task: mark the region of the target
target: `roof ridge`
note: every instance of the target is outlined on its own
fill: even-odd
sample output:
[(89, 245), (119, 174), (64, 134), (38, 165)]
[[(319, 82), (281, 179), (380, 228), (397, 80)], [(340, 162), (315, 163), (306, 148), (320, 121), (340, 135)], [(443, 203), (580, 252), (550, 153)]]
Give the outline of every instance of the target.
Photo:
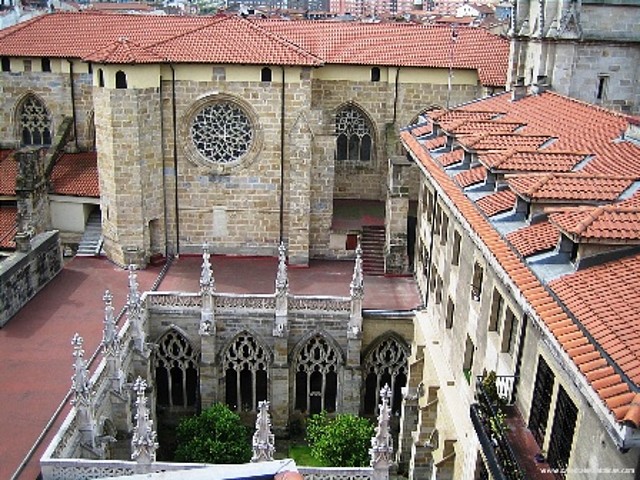
[(538, 180), (534, 182), (534, 184), (525, 192), (531, 196), (539, 191), (545, 185), (550, 181), (553, 175), (549, 173), (545, 173), (540, 175)]
[(579, 222), (576, 226), (575, 234), (580, 235), (586, 231), (605, 211), (605, 206), (598, 206), (594, 208), (585, 212), (586, 214), (585, 218)]
[(556, 96), (575, 103), (585, 107), (598, 110), (599, 112), (608, 114), (615, 117), (619, 117), (628, 121), (638, 121), (638, 117), (621, 112), (605, 108), (605, 107), (587, 102), (579, 99), (564, 95), (554, 91), (550, 90), (546, 90), (546, 91), (538, 95), (544, 95), (546, 94)]

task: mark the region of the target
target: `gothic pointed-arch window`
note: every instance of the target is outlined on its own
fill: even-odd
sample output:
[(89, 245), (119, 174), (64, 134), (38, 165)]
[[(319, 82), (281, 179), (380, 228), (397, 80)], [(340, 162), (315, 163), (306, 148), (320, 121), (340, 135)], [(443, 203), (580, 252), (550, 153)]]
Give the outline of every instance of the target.
[(388, 384), (391, 389), (392, 393), (391, 405), (393, 414), (400, 413), (402, 395), (402, 388), (406, 386), (408, 366), (407, 358), (409, 353), (407, 348), (396, 339), (392, 337), (388, 337), (377, 344), (366, 356), (363, 363), (364, 385), (365, 390), (364, 399), (364, 414), (375, 414), (378, 403), (381, 388)]
[(43, 102), (34, 96), (29, 95), (22, 103), (19, 109), (19, 121), (22, 144), (26, 146), (39, 145), (47, 146), (51, 144), (51, 118)]
[(373, 137), (371, 124), (361, 111), (353, 106), (348, 106), (341, 109), (336, 115), (335, 125), (336, 141), (336, 160), (342, 162), (371, 162), (373, 154)]
[(121, 71), (117, 71), (115, 77), (115, 83), (116, 89), (126, 89), (127, 87), (127, 77), (125, 72)]
[(319, 335), (310, 338), (300, 350), (295, 361), (296, 374), (295, 379), (295, 406), (296, 410), (314, 414), (322, 411), (335, 412), (337, 401), (339, 354), (326, 339)]
[(155, 360), (155, 366), (157, 397), (158, 406), (171, 407), (195, 407), (197, 402), (198, 380), (198, 355), (188, 340), (179, 332), (173, 329), (163, 335), (159, 342)]
[(224, 354), (223, 365), (225, 376), (225, 391), (226, 403), (232, 410), (241, 411), (256, 411), (258, 401), (267, 400), (268, 384), (268, 368), (270, 361), (269, 352), (247, 332), (243, 332), (235, 337)]

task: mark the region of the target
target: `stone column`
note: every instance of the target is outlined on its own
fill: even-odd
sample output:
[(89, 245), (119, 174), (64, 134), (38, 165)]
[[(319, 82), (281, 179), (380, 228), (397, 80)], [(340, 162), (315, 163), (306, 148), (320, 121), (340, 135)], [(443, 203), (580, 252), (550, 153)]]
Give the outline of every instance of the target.
[(113, 297), (109, 290), (106, 290), (103, 298), (105, 305), (105, 312), (103, 333), (102, 346), (103, 353), (107, 367), (108, 374), (111, 384), (111, 389), (121, 395), (123, 385), (125, 378), (122, 368), (121, 361), (121, 345), (117, 333), (112, 302)]
[(361, 363), (362, 333), (362, 304), (364, 296), (364, 281), (362, 265), (362, 251), (359, 244), (356, 250), (356, 259), (354, 265), (354, 270), (350, 286), (351, 308), (349, 319), (347, 326), (347, 352), (346, 365), (344, 373), (342, 396), (342, 407), (345, 412), (355, 414), (359, 413), (360, 403), (362, 378)]
[(32, 147), (21, 150), (15, 153), (15, 157), (18, 163), (18, 172), (15, 189), (17, 202), (17, 221), (16, 246), (18, 251), (27, 252), (31, 250), (30, 239), (50, 228), (50, 211), (48, 203), (48, 196), (47, 181), (45, 172), (43, 151), (38, 148)]
[(385, 250), (385, 273), (400, 274), (409, 272), (409, 265), (407, 251), (407, 221), (409, 210), (409, 188), (404, 174), (413, 165), (404, 157), (392, 157), (389, 161), (385, 222), (386, 233)]

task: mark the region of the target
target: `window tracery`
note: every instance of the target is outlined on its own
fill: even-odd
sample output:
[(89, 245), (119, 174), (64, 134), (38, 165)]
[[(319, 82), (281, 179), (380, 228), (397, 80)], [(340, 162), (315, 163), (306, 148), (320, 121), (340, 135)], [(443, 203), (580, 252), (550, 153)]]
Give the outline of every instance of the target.
[(372, 160), (373, 143), (372, 136), (372, 130), (369, 122), (365, 116), (356, 108), (351, 105), (342, 109), (337, 113), (335, 123), (335, 132), (337, 136), (336, 145), (336, 159), (339, 161), (347, 161), (368, 162)]
[(249, 334), (245, 332), (236, 337), (224, 354), (223, 365), (225, 370), (226, 390), (226, 403), (232, 410), (249, 411), (256, 411), (258, 402), (267, 400), (268, 384), (268, 366), (270, 362), (270, 356), (267, 350)]
[(20, 108), (19, 114), (19, 118), (22, 141), (22, 144), (26, 146), (33, 145), (51, 145), (51, 118), (44, 104), (38, 98), (30, 96), (25, 99)]
[(230, 102), (217, 102), (204, 105), (192, 118), (190, 130), (191, 139), (196, 149), (207, 161), (219, 164), (227, 164), (237, 162), (250, 151), (254, 137), (254, 130), (251, 120), (242, 108)]
[(198, 385), (198, 355), (186, 338), (176, 330), (170, 330), (159, 340), (155, 363), (157, 398), (157, 405), (171, 407), (192, 407), (196, 405)]
[(333, 413), (336, 409), (339, 357), (338, 352), (331, 346), (327, 340), (320, 335), (316, 335), (309, 340), (299, 352), (296, 359), (296, 376), (295, 381), (296, 387), (295, 409), (312, 414), (319, 413), (324, 410)]
[(393, 414), (399, 413), (402, 399), (401, 390), (407, 384), (408, 362), (408, 350), (393, 337), (389, 337), (380, 342), (377, 346), (368, 353), (363, 364), (365, 392), (364, 399), (364, 413), (369, 414), (374, 414), (377, 406), (381, 388), (388, 384), (393, 394), (391, 404)]

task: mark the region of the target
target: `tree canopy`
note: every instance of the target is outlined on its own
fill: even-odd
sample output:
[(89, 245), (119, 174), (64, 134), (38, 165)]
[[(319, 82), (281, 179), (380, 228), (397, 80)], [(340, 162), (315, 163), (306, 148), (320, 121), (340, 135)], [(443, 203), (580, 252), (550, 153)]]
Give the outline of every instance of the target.
[(339, 467), (359, 467), (368, 466), (370, 460), (368, 451), (371, 444), (371, 439), (374, 434), (374, 427), (369, 420), (350, 414), (339, 414), (333, 419), (329, 419), (325, 412), (311, 416), (307, 424), (306, 438), (311, 448), (312, 455), (328, 466)]

